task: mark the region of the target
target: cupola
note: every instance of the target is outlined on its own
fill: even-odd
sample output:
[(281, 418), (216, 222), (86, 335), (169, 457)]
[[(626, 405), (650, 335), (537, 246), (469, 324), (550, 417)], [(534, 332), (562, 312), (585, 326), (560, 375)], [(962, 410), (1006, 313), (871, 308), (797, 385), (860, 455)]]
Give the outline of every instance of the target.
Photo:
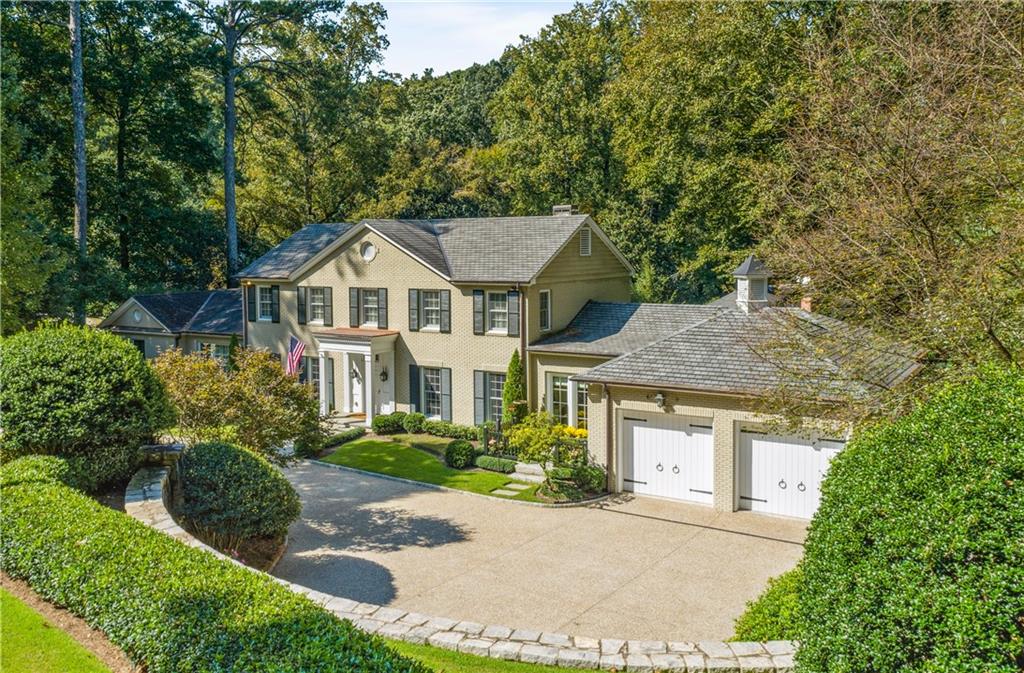
[(772, 275), (769, 269), (758, 259), (754, 255), (750, 255), (732, 272), (737, 282), (736, 307), (746, 313), (759, 310), (769, 305), (769, 299), (768, 280)]

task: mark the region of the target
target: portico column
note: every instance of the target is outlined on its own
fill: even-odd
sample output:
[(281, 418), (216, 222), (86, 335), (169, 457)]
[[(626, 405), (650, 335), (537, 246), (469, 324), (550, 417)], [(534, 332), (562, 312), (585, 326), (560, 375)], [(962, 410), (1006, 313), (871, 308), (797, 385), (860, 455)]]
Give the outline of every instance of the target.
[(371, 353), (364, 354), (364, 396), (365, 422), (368, 427), (372, 427), (372, 422), (374, 406), (373, 393), (373, 383), (372, 379), (373, 375)]
[(320, 350), (318, 354), (319, 377), (318, 386), (319, 403), (321, 416), (326, 416), (328, 412), (328, 407), (326, 381), (326, 356), (325, 351)]
[(342, 365), (343, 399), (343, 412), (347, 414), (352, 412), (351, 397), (351, 377), (349, 355), (349, 351), (343, 351), (342, 356)]

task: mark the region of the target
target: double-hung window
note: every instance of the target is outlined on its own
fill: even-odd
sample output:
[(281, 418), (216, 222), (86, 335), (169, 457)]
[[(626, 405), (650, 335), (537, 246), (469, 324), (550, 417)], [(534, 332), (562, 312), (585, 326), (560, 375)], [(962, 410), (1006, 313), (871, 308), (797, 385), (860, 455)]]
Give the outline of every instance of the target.
[(309, 322), (323, 324), (325, 317), (325, 293), (323, 287), (312, 287), (308, 289), (309, 295)]
[(487, 330), (493, 332), (506, 332), (508, 329), (508, 295), (504, 292), (487, 292)]
[(539, 294), (539, 328), (542, 332), (551, 330), (551, 294), (550, 290), (541, 290)]
[(439, 330), (441, 325), (441, 292), (438, 290), (421, 290), (422, 312), (422, 320), (421, 329), (430, 330)]
[(379, 294), (377, 289), (363, 289), (360, 294), (362, 300), (361, 305), (361, 326), (377, 327), (379, 319)]
[(260, 286), (257, 288), (258, 296), (258, 319), (261, 321), (271, 321), (273, 318), (273, 301), (272, 288), (268, 286)]
[(503, 410), (503, 391), (506, 375), (497, 373), (487, 373), (486, 379), (487, 381), (487, 416), (486, 420), (497, 421), (502, 418)]
[(588, 389), (587, 384), (570, 381), (568, 376), (563, 374), (550, 374), (548, 378), (548, 410), (555, 422), (585, 429), (587, 428), (588, 403)]
[(442, 412), (441, 370), (438, 368), (429, 368), (425, 367), (423, 370), (423, 392), (424, 414), (428, 417), (440, 417)]

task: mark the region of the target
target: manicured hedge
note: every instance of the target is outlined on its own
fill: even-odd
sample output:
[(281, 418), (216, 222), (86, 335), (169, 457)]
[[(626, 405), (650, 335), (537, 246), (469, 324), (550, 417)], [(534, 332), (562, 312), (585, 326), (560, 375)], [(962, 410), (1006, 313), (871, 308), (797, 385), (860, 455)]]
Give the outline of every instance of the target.
[(53, 456), (25, 456), (0, 466), (0, 486), (14, 485), (23, 483), (58, 482), (74, 488), (82, 488), (86, 485), (80, 474), (78, 474), (66, 460)]
[(823, 486), (823, 499), (807, 538), (799, 600), (802, 645), (796, 658), (800, 668), (819, 672), (861, 670), (878, 672), (953, 671), (1020, 671), (1024, 659), (1024, 371), (1005, 365), (985, 369), (969, 383), (945, 388), (906, 417), (859, 432), (832, 464)]
[(0, 565), (6, 573), (29, 582), (42, 597), (69, 610), (103, 632), (134, 661), (151, 673), (214, 671), (224, 673), (285, 673), (350, 671), (354, 673), (428, 673), (426, 668), (395, 653), (377, 638), (365, 634), (311, 602), (264, 576), (183, 544), (95, 501), (62, 484), (35, 482), (3, 486), (0, 514)]
[(517, 462), (514, 460), (488, 455), (478, 455), (475, 460), (475, 465), (480, 468), (496, 472), (507, 474), (515, 472), (516, 468)]
[(445, 450), (445, 462), (450, 467), (458, 469), (463, 469), (473, 464), (475, 456), (475, 450), (472, 444), (466, 440), (456, 439), (449, 443)]
[(801, 572), (798, 567), (777, 577), (770, 579), (764, 592), (756, 599), (747, 603), (745, 612), (736, 620), (733, 640), (744, 641), (793, 640), (799, 639), (798, 610), (798, 587), (801, 580)]
[(405, 432), (404, 421), (407, 413), (398, 411), (390, 414), (380, 415), (373, 417), (371, 424), (374, 433), (380, 435), (393, 434)]
[(362, 437), (367, 433), (365, 427), (350, 427), (327, 438), (322, 445), (326, 448), (333, 448)]
[(182, 491), (181, 515), (216, 542), (219, 548), (234, 549), (242, 540), (254, 537), (284, 535), (289, 525), (302, 513), (298, 494), (280, 471), (259, 455), (228, 443), (208, 442), (186, 448), (177, 464)]
[(423, 432), (435, 436), (455, 439), (476, 440), (480, 438), (480, 429), (474, 426), (468, 426), (455, 424), (447, 421), (428, 420), (423, 423)]
[(412, 434), (417, 434), (424, 431), (424, 425), (426, 422), (426, 418), (424, 414), (416, 412), (405, 415), (402, 424), (405, 432)]
[(160, 380), (130, 342), (111, 333), (84, 327), (63, 325), (38, 328), (3, 339), (0, 349), (0, 414), (3, 420), (0, 458), (4, 461), (31, 454), (57, 455), (66, 458), (91, 489), (131, 475), (139, 461), (139, 447), (173, 422), (173, 412)]

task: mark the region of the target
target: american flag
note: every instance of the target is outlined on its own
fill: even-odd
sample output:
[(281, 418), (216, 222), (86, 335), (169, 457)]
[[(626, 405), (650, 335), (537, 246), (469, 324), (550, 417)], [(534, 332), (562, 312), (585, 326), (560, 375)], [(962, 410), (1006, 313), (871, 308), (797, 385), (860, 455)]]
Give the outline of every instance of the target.
[(295, 374), (299, 371), (305, 349), (305, 344), (293, 335), (290, 338), (288, 354), (286, 365), (286, 372), (289, 374)]

